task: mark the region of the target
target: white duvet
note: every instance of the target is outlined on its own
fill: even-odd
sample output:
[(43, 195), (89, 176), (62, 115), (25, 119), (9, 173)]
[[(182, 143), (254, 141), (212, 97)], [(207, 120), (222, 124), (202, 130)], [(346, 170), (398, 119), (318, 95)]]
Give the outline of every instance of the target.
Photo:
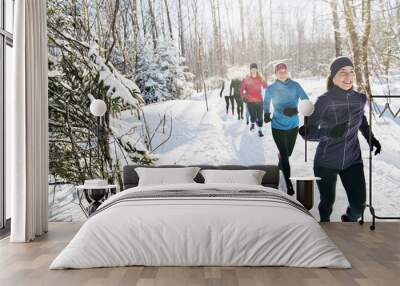
[(126, 190), (110, 198), (99, 207), (105, 209), (89, 218), (72, 240), (51, 264), (50, 269), (108, 267), (135, 265), (158, 266), (278, 266), (351, 268), (350, 263), (322, 229), (317, 221), (309, 215), (290, 205), (256, 198), (229, 198), (159, 198), (125, 201), (113, 204), (117, 199), (135, 192), (177, 190), (204, 190), (204, 188), (216, 188), (220, 190), (241, 190), (246, 189), (267, 191), (294, 200), (280, 191), (266, 187), (232, 184), (181, 184), (174, 185), (138, 187)]

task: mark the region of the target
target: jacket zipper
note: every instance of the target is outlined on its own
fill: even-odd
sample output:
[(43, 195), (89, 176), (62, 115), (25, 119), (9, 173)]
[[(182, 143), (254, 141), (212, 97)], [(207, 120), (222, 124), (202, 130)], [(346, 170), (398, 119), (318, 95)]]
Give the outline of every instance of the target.
[(348, 96), (350, 96), (346, 94), (345, 96), (346, 96), (348, 110), (349, 118), (348, 126), (347, 131), (345, 137), (344, 152), (343, 156), (342, 167), (341, 169), (345, 168), (344, 167), (346, 155), (347, 136), (349, 131), (349, 127), (351, 122), (351, 117), (349, 101)]

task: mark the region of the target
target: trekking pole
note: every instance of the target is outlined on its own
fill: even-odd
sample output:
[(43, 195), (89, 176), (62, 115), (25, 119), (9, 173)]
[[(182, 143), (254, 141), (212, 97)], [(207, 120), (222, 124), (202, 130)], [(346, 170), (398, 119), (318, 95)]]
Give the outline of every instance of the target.
[(307, 121), (308, 117), (306, 116), (304, 116), (304, 120), (305, 134), (305, 162), (307, 162)]

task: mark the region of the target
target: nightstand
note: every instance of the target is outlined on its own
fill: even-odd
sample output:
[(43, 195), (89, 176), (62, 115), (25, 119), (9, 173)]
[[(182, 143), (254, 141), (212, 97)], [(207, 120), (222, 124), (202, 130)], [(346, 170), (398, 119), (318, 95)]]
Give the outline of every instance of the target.
[[(76, 187), (78, 198), (79, 204), (86, 217), (90, 216), (101, 204), (103, 202), (112, 195), (116, 193), (117, 185), (96, 186), (86, 185), (81, 185)], [(82, 199), (84, 195), (90, 206), (85, 206)]]
[(307, 210), (311, 210), (313, 208), (314, 202), (314, 181), (321, 180), (321, 178), (317, 177), (311, 177), (313, 176), (305, 177), (307, 176), (302, 177), (298, 176), (300, 177), (290, 177), (291, 180), (295, 180), (296, 182), (296, 198)]

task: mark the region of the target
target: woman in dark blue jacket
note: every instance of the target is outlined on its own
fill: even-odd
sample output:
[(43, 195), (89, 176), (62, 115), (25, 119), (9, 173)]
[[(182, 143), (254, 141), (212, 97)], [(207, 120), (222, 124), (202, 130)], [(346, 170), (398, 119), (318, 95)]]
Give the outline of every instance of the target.
[[(358, 130), (369, 142), (369, 126), (364, 112), (367, 96), (353, 89), (353, 80), (355, 79), (354, 66), (351, 60), (347, 57), (338, 57), (331, 64), (327, 87), (328, 91), (317, 99), (314, 113), (308, 118), (307, 129), (307, 139), (314, 141), (319, 141), (314, 160), (314, 174), (322, 179), (317, 182), (320, 194), (319, 210), (321, 222), (330, 221), (330, 217), (335, 198), (337, 176), (339, 175), (346, 192), (349, 203), (346, 214), (342, 215), (342, 221), (358, 221), (364, 209), (366, 197), (366, 187), (363, 164), (358, 136)], [(375, 147), (375, 155), (381, 152), (381, 146), (377, 139), (372, 134), (372, 139), (369, 143), (371, 150)], [(300, 128), (299, 132), (304, 138), (304, 126)]]

